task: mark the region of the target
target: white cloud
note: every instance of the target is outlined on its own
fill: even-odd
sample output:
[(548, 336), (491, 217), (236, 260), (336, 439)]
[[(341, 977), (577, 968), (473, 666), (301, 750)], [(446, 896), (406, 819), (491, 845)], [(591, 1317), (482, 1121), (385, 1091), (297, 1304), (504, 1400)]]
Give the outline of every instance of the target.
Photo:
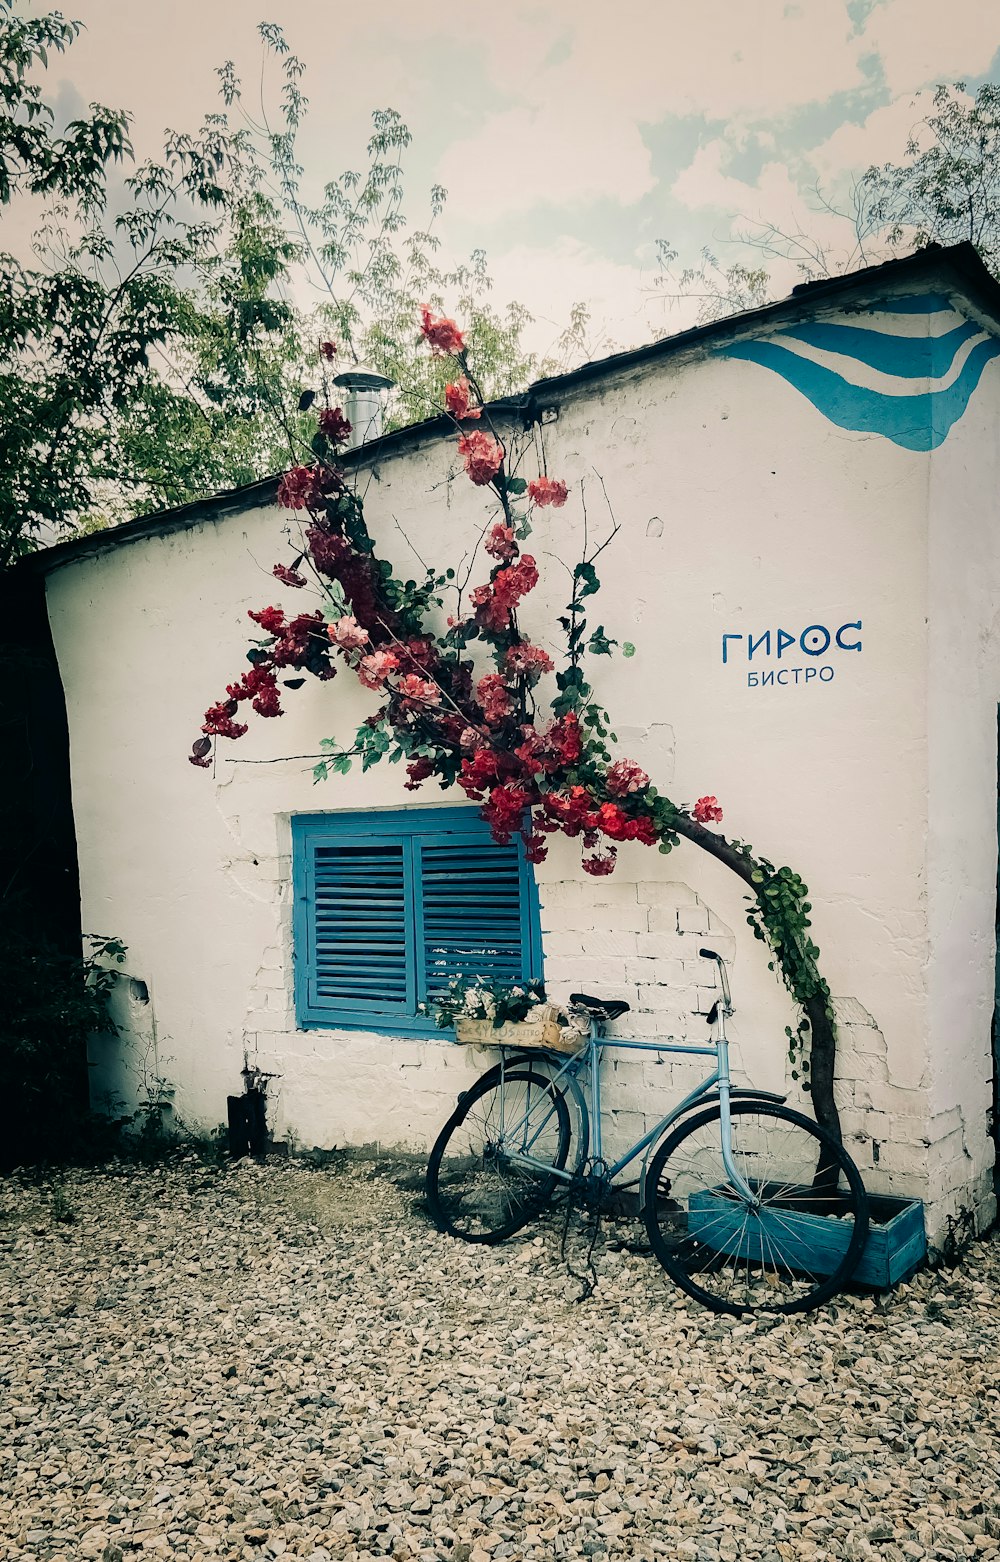
[(894, 96), (928, 84), (984, 73), (1000, 45), (1000, 31), (994, 6), (981, 0), (950, 0), (946, 6), (935, 0), (890, 0), (869, 12), (863, 36), (865, 48), (879, 53), (888, 87)]
[(488, 220), (551, 203), (563, 207), (611, 197), (626, 205), (634, 203), (654, 187), (650, 156), (634, 121), (594, 114), (589, 104), (557, 105), (547, 102), (531, 107), (517, 107), (491, 117), (475, 136), (452, 145), (437, 168), (452, 205), (469, 221)]
[(663, 302), (652, 294), (652, 278), (636, 267), (613, 261), (572, 238), (564, 237), (555, 243), (538, 246), (524, 243), (490, 256), (490, 268), (495, 280), (496, 299), (514, 298), (523, 303), (536, 318), (526, 337), (527, 345), (541, 356), (555, 352), (559, 333), (568, 325), (572, 306), (580, 300), (588, 302), (592, 312), (589, 340), (590, 356), (600, 356), (619, 347), (633, 346), (649, 340), (662, 317)]
[[(781, 0), (759, 0), (751, 7), (734, 8), (729, 0), (704, 0), (696, 7), (682, 6), (675, 0), (623, 0), (610, 27), (605, 0), (583, 0), (566, 18), (565, 49), (556, 63), (546, 64), (542, 51), (529, 49), (530, 68), (509, 72), (510, 57), (517, 58), (521, 38), (532, 38), (532, 8), (513, 6), (505, 13), (503, 53), (489, 64), (494, 78), (521, 101), (488, 118), (475, 135), (450, 148), (439, 171), (457, 203), (474, 215), (530, 209), (536, 203), (573, 203), (605, 197), (629, 206), (652, 188), (651, 162), (641, 127), (678, 114), (730, 119), (735, 137), (749, 121), (862, 84), (860, 40), (852, 39), (846, 10), (838, 3), (794, 7)], [(471, 33), (484, 26), (484, 17), (472, 15)]]
[(838, 183), (846, 177), (861, 175), (870, 165), (899, 160), (903, 157), (908, 140), (928, 110), (929, 104), (919, 102), (913, 92), (907, 92), (893, 101), (874, 110), (862, 124), (845, 122), (823, 143), (809, 151), (808, 157), (821, 182)]

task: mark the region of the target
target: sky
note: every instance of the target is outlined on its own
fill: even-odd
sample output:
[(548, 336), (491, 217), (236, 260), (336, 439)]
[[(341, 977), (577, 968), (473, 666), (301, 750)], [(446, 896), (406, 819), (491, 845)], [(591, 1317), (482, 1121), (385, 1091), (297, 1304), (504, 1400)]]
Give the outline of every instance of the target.
[[(65, 114), (91, 100), (132, 109), (136, 150), (155, 153), (165, 128), (190, 129), (218, 105), (215, 68), (231, 57), (251, 99), (259, 90), (263, 62), (256, 21), (277, 21), (307, 68), (304, 88), (312, 105), (300, 149), (311, 185), (362, 163), (373, 109), (390, 106), (400, 111), (414, 137), (406, 160), (409, 220), (422, 221), (431, 184), (444, 184), (449, 196), (439, 230), (449, 260), (485, 248), (499, 301), (517, 298), (536, 316), (530, 344), (545, 353), (579, 300), (591, 307), (594, 353), (690, 324), (693, 306), (672, 304), (657, 283), (657, 240), (679, 251), (678, 269), (708, 245), (725, 265), (760, 258), (738, 239), (760, 220), (813, 235), (833, 251), (850, 250), (851, 228), (822, 206), (843, 201), (852, 179), (872, 163), (898, 159), (928, 104), (916, 95), (942, 81), (1000, 79), (1000, 16), (980, 0), (615, 0), (508, 0), (503, 7), (451, 6), (415, 0), (334, 6), (327, 0), (260, 0), (261, 10), (235, 0), (63, 0), (66, 14), (83, 20), (86, 30), (66, 55), (56, 58), (47, 80)], [(788, 265), (776, 277), (781, 292), (795, 283)], [(264, 75), (268, 97), (279, 85), (273, 65)]]

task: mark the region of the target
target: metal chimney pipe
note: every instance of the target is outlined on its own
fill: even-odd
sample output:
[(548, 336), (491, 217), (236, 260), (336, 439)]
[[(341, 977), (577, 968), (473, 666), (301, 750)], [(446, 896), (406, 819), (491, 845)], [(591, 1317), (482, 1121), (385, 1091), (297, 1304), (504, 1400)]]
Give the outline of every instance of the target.
[(384, 393), (395, 384), (391, 379), (366, 365), (353, 364), (333, 378), (333, 384), (344, 391), (342, 410), (352, 426), (352, 432), (345, 448), (352, 449), (380, 436), (383, 432), (384, 414)]

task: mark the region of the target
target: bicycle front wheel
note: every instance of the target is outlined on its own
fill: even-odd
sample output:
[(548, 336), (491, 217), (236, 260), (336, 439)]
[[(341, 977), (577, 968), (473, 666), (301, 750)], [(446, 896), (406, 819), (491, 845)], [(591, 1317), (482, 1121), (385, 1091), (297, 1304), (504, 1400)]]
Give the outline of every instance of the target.
[(868, 1230), (868, 1202), (859, 1171), (841, 1145), (809, 1118), (781, 1105), (750, 1100), (731, 1102), (732, 1163), (755, 1195), (752, 1202), (734, 1186), (723, 1161), (720, 1107), (713, 1106), (680, 1123), (661, 1144), (650, 1162), (645, 1183), (644, 1217), (653, 1252), (681, 1289), (714, 1311), (733, 1314), (802, 1312), (821, 1305), (848, 1282), (860, 1258)]
[(493, 1069), (464, 1095), (433, 1146), (427, 1169), (426, 1190), (429, 1209), (439, 1229), (468, 1242), (488, 1244), (499, 1243), (526, 1225), (549, 1200), (559, 1179), (553, 1172), (565, 1168), (570, 1142), (570, 1116), (564, 1095), (548, 1078), (530, 1067)]

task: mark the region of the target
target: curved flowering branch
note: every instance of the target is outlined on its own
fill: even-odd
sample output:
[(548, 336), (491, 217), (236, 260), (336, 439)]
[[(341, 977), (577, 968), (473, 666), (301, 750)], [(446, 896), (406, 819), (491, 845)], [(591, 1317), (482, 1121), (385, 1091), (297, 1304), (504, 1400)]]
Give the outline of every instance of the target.
[[(840, 1132), (832, 1091), (835, 1042), (829, 990), (816, 965), (818, 951), (809, 939), (807, 888), (793, 872), (756, 858), (749, 847), (706, 828), (724, 817), (716, 796), (705, 795), (687, 809), (660, 793), (638, 762), (611, 755), (612, 726), (586, 678), (586, 658), (611, 655), (617, 644), (600, 625), (588, 629), (588, 605), (601, 586), (594, 563), (619, 530), (614, 521), (609, 536), (572, 569), (572, 597), (558, 621), (566, 646), (561, 666), (522, 634), (517, 610), (539, 583), (538, 562), (523, 549), (535, 509), (566, 505), (568, 484), (543, 474), (529, 481), (508, 472), (506, 447), (491, 422), (456, 322), (423, 310), (422, 332), (432, 351), (454, 357), (459, 371), (446, 390), (446, 409), (457, 431), (457, 453), (472, 484), (493, 494), (500, 514), (484, 528), (482, 546), (491, 563), (487, 578), (473, 588), (464, 615), (454, 569), (403, 582), (377, 554), (357, 495), (349, 489), (335, 456), (352, 431), (339, 406), (319, 410), (311, 463), (292, 467), (280, 480), (278, 502), (303, 518), (302, 546), (291, 564), (275, 564), (274, 575), (285, 586), (300, 590), (312, 575), (322, 594), (321, 608), (291, 617), (274, 605), (249, 612), (263, 634), (246, 653), (251, 666), (208, 711), (189, 760), (200, 768), (210, 766), (213, 739), (239, 739), (248, 731), (247, 710), (265, 718), (281, 717), (281, 687), (298, 688), (305, 673), (325, 682), (346, 670), (380, 701), (347, 750), (327, 738), (314, 779), (380, 762), (405, 762), (409, 791), (434, 779), (445, 789), (457, 784), (477, 804), (498, 843), (521, 834), (529, 861), (543, 862), (553, 832), (581, 840), (583, 871), (598, 877), (614, 872), (619, 842), (634, 841), (669, 853), (683, 836), (729, 866), (751, 889), (750, 924), (772, 949), (773, 961), (805, 1015), (797, 1033), (788, 1030), (793, 1056), (805, 1030), (811, 1028), (815, 1108), (820, 1121)], [(458, 613), (439, 629), (447, 592), (458, 592)], [(554, 675), (555, 695), (540, 699), (541, 679)]]

